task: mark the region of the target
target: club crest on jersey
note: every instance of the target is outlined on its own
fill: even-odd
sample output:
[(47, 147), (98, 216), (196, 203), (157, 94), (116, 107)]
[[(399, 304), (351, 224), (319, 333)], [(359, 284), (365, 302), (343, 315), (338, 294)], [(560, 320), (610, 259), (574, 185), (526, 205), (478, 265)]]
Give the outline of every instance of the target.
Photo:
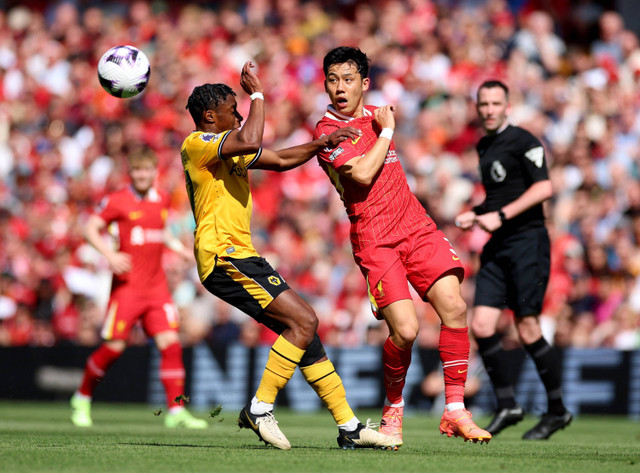
[(491, 167), (490, 174), (494, 182), (503, 182), (506, 177), (507, 173), (505, 169), (499, 161), (494, 161)]
[(542, 146), (538, 146), (529, 150), (529, 151), (525, 152), (525, 157), (526, 157), (539, 168), (541, 168), (543, 164), (544, 150)]
[(329, 160), (332, 162), (340, 156), (344, 151), (345, 150), (341, 147), (338, 147), (333, 151), (329, 157)]
[(278, 277), (274, 276), (270, 276), (269, 275), (268, 280), (271, 285), (278, 286), (281, 284), (281, 280)]
[(216, 140), (219, 135), (218, 134), (210, 133), (205, 133), (200, 135), (200, 139), (203, 141), (208, 143), (209, 142), (213, 140)]

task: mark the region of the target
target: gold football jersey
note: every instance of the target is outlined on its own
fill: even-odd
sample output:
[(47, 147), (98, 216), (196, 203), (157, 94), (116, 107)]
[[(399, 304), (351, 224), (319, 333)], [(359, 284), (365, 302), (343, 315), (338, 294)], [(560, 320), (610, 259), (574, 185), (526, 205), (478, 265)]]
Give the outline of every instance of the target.
[(195, 236), (195, 253), (199, 277), (203, 282), (214, 269), (217, 257), (231, 256), (235, 258), (244, 258), (258, 255), (251, 242), (250, 224), (252, 209), (252, 198), (248, 178), (248, 169), (260, 156), (261, 150), (253, 154), (222, 159), (220, 151), (229, 131), (217, 134), (197, 131), (190, 134), (182, 145), (181, 156), (186, 182), (186, 186), (196, 223)]

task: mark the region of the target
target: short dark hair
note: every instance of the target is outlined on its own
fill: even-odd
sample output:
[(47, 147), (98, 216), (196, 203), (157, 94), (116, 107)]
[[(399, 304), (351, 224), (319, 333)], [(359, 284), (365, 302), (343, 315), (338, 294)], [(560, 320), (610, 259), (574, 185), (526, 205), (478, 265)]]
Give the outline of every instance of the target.
[(323, 70), (326, 78), (329, 69), (333, 64), (353, 63), (363, 79), (368, 77), (369, 71), (369, 58), (358, 48), (341, 46), (333, 49), (326, 54), (323, 61)]
[(509, 100), (509, 90), (506, 84), (499, 80), (487, 80), (480, 85), (477, 92), (479, 98), (479, 91), (483, 89), (497, 88), (501, 88), (505, 93), (507, 101)]
[(219, 83), (214, 84), (205, 84), (195, 87), (189, 97), (185, 108), (189, 111), (196, 125), (200, 124), (202, 120), (204, 112), (209, 109), (215, 109), (231, 95), (237, 95), (230, 87), (225, 84)]

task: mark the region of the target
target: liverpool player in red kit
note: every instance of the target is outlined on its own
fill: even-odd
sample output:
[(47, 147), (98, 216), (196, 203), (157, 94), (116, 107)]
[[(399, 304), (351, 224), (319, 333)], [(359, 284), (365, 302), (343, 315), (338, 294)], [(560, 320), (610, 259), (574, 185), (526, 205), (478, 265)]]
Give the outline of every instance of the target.
[[(89, 357), (86, 364), (82, 384), (71, 399), (72, 413), (71, 420), (76, 426), (88, 427), (93, 424), (90, 413), (91, 401), (94, 390), (112, 364), (124, 351), (132, 328), (139, 320), (146, 334), (152, 337), (161, 354), (160, 378), (165, 390), (168, 408), (164, 423), (168, 427), (206, 428), (206, 421), (192, 417), (182, 404), (185, 375), (178, 333), (178, 315), (172, 300), (162, 266), (162, 255), (165, 246), (189, 258), (193, 258), (178, 239), (171, 237), (164, 227), (169, 207), (167, 195), (158, 191), (153, 185), (157, 175), (157, 158), (151, 151), (142, 151), (130, 156), (128, 162), (131, 185), (106, 197), (97, 212), (89, 218), (85, 231), (85, 237), (107, 260), (113, 272), (111, 294), (106, 318), (101, 334), (104, 341)], [(116, 224), (119, 247), (116, 251), (102, 239), (101, 231), (111, 224)]]
[(359, 138), (342, 142), (335, 149), (326, 149), (318, 155), (318, 160), (340, 194), (351, 222), (351, 241), (354, 257), (366, 280), (372, 305), (376, 316), (386, 321), (390, 334), (383, 347), (384, 379), (386, 394), (380, 432), (402, 438), (403, 399), (402, 392), (411, 359), (411, 349), (418, 332), (418, 321), (407, 283), (409, 281), (421, 297), (432, 304), (442, 321), (439, 345), (440, 355), (444, 370), (446, 407), (439, 426), (442, 434), (460, 436), (466, 440), (488, 442), (492, 435), (476, 426), (464, 404), (464, 390), (467, 374), (469, 351), (467, 308), (459, 290), (464, 271), (458, 257), (446, 238), (410, 191), (392, 140), (395, 124), (392, 106), (379, 107), (364, 106), (364, 92), (369, 88), (368, 57), (359, 49), (339, 46), (324, 57), (325, 89), (331, 101), (326, 114), (317, 124), (313, 139), (327, 135), (344, 126), (356, 127), (363, 133)]

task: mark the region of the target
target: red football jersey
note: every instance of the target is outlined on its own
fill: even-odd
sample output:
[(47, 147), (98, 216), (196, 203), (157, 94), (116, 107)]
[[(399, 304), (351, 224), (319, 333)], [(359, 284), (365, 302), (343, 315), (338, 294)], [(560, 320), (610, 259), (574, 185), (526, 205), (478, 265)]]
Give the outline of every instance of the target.
[(127, 188), (113, 193), (104, 198), (96, 213), (108, 224), (117, 224), (117, 235), (119, 242), (119, 251), (130, 254), (132, 261), (132, 268), (129, 273), (113, 276), (111, 292), (120, 291), (130, 292), (137, 297), (152, 297), (169, 294), (169, 290), (162, 265), (162, 257), (164, 249), (164, 229), (169, 207), (168, 196), (152, 188), (143, 199), (131, 186)]
[(429, 225), (433, 223), (420, 203), (410, 190), (402, 167), (397, 157), (394, 145), (392, 140), (384, 165), (369, 186), (361, 186), (346, 177), (339, 174), (336, 170), (353, 158), (364, 155), (373, 147), (381, 130), (372, 115), (376, 107), (366, 106), (364, 110), (365, 116), (358, 118), (352, 118), (341, 114), (329, 105), (326, 115), (317, 123), (314, 135), (314, 140), (349, 125), (362, 130), (362, 135), (354, 140), (346, 140), (334, 149), (325, 149), (318, 154), (318, 161), (330, 178), (342, 198), (351, 223), (351, 242), (355, 253), (375, 242), (393, 242), (413, 232), (416, 228)]

